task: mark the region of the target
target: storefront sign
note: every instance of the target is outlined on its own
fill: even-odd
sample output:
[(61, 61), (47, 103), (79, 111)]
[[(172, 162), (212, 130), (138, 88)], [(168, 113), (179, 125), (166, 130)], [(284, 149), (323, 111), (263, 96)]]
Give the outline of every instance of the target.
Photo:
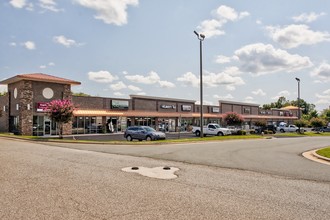
[(123, 109), (127, 110), (129, 107), (129, 101), (123, 100), (112, 100), (111, 103), (111, 109)]
[(213, 107), (212, 110), (213, 113), (219, 113), (220, 112), (220, 108), (218, 107)]
[(46, 112), (48, 109), (48, 103), (46, 102), (41, 102), (37, 103), (36, 111), (39, 112)]
[(161, 107), (159, 108), (166, 109), (176, 109), (176, 106), (174, 105), (168, 105), (163, 104), (159, 106)]
[(181, 107), (182, 111), (191, 111), (192, 108), (191, 105), (182, 105)]

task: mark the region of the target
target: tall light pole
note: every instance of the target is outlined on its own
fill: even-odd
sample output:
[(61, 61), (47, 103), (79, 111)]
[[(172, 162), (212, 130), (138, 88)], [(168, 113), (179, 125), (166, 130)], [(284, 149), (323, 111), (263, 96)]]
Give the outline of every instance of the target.
[(203, 132), (203, 87), (202, 70), (202, 42), (205, 38), (205, 35), (199, 33), (195, 31), (194, 32), (200, 42), (200, 129), (201, 131), (200, 136), (202, 139), (204, 135)]
[[(295, 78), (298, 84), (298, 119), (302, 118), (301, 117), (300, 112), (300, 79), (299, 78)], [(300, 126), (298, 126), (299, 134), (300, 132)]]

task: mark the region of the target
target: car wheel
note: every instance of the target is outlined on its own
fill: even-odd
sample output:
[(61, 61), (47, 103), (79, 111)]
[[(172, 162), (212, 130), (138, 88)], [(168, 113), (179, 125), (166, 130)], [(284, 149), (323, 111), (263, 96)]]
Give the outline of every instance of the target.
[(197, 137), (198, 136), (199, 138), (200, 134), (200, 131), (196, 131), (195, 133)]
[(139, 141), (142, 141), (142, 139), (139, 139)]
[(284, 133), (284, 129), (281, 129), (280, 132), (283, 133)]
[(146, 141), (152, 141), (152, 138), (149, 136), (147, 136), (146, 139)]
[(217, 135), (218, 136), (222, 136), (225, 135), (221, 132), (218, 132)]
[(129, 135), (127, 136), (126, 137), (127, 142), (128, 141), (132, 141), (133, 140), (131, 136)]

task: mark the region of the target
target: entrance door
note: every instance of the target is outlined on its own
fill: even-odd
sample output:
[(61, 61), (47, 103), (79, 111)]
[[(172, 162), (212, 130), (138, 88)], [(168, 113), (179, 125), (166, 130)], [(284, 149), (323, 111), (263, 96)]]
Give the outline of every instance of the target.
[(45, 120), (44, 125), (44, 135), (51, 135), (51, 121), (49, 120)]

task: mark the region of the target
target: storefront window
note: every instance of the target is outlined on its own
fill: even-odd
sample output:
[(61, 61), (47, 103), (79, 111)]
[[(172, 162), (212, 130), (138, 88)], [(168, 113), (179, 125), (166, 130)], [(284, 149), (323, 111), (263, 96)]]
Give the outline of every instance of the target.
[(42, 116), (33, 116), (33, 136), (43, 136), (44, 134), (44, 117)]

